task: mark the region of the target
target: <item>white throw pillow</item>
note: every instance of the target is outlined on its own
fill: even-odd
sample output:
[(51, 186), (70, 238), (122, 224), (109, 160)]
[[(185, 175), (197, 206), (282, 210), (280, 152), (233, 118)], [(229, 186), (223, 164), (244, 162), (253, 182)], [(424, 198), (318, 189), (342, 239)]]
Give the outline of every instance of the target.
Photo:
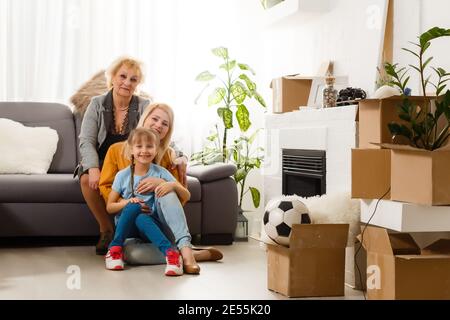
[(58, 136), (56, 130), (46, 127), (27, 127), (20, 123), (4, 118), (0, 118), (0, 174), (46, 174), (51, 164), (52, 160), (57, 148)]

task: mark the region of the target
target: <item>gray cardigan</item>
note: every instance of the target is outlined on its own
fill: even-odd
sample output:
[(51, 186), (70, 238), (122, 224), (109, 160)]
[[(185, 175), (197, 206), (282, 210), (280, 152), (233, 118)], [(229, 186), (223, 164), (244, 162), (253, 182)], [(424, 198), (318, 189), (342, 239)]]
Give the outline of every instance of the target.
[[(110, 91), (102, 95), (93, 97), (84, 115), (81, 126), (79, 138), (80, 142), (79, 146), (81, 157), (81, 166), (83, 171), (87, 170), (90, 168), (98, 168), (99, 164), (98, 149), (106, 139), (107, 134), (107, 130), (112, 121), (113, 117), (112, 92)], [(150, 101), (146, 99), (137, 96), (133, 96), (130, 105), (128, 119), (128, 124), (130, 128), (135, 128), (143, 111)]]

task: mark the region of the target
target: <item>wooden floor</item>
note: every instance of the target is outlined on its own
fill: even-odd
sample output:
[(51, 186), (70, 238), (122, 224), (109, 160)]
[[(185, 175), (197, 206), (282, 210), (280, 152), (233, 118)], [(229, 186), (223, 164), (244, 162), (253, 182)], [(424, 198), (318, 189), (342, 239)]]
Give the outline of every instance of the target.
[[(105, 269), (103, 257), (95, 255), (93, 246), (68, 246), (21, 248), (0, 248), (1, 269), (0, 274), (0, 299), (141, 299), (202, 300), (229, 299), (244, 300), (252, 299), (261, 300), (288, 299), (267, 289), (266, 252), (259, 242), (252, 240), (248, 242), (236, 242), (230, 246), (217, 246), (224, 252), (224, 259), (219, 262), (201, 262), (201, 275), (184, 275), (180, 277), (164, 277), (164, 265), (150, 266), (131, 266), (122, 271), (109, 271)], [(347, 287), (345, 297), (335, 297), (329, 299), (363, 299), (361, 292)]]

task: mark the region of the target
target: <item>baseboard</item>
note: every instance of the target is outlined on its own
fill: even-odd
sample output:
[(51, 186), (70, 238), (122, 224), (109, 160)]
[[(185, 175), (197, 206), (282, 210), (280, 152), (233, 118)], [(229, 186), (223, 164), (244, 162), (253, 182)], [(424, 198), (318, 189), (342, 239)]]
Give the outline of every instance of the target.
[(202, 234), (201, 237), (200, 244), (203, 245), (231, 245), (233, 242), (233, 234)]
[(19, 247), (34, 247), (57, 246), (91, 246), (95, 245), (98, 240), (98, 236), (53, 236), (49, 237), (37, 236), (35, 237), (0, 237), (0, 247), (4, 248)]

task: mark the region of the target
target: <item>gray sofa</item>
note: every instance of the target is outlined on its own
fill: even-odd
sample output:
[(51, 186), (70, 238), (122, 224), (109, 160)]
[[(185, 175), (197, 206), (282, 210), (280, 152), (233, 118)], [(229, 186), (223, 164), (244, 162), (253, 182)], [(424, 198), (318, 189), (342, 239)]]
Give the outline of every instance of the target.
[[(47, 126), (57, 130), (59, 138), (57, 150), (48, 173), (44, 175), (0, 174), (0, 238), (25, 237), (98, 236), (98, 226), (83, 199), (77, 179), (73, 179), (73, 171), (79, 158), (77, 140), (81, 119), (73, 114), (68, 106), (54, 103), (14, 102), (0, 102), (0, 118), (6, 118), (20, 122), (27, 126)], [(218, 164), (207, 166), (196, 166), (188, 168), (188, 188), (191, 193), (191, 200), (184, 206), (190, 232), (201, 244), (232, 244), (237, 221), (237, 188), (232, 176), (236, 170), (235, 166), (227, 164)]]

